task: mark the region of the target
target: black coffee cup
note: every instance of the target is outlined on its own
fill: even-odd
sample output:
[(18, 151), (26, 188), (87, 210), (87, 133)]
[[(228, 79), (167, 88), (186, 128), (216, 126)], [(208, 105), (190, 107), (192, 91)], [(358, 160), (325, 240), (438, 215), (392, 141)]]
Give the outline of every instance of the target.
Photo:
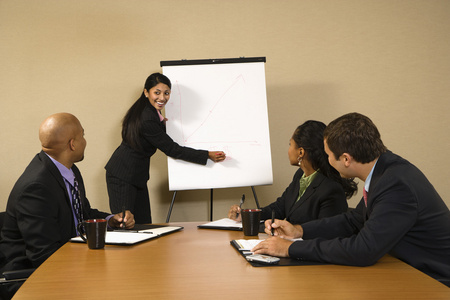
[(259, 232), (259, 228), (260, 220), (261, 209), (243, 209), (241, 212), (242, 222), (244, 234), (246, 236), (257, 236)]
[[(106, 231), (107, 227), (107, 219), (90, 219), (82, 222), (78, 224), (77, 229), (80, 236), (88, 245), (89, 249), (100, 249), (104, 248), (105, 244)], [(83, 227), (86, 234), (85, 236), (81, 227)]]

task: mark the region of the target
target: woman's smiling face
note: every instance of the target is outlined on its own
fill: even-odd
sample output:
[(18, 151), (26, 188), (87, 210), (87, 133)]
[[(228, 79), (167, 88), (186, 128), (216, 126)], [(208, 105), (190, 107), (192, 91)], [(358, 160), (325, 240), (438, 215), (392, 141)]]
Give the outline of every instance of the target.
[(150, 104), (158, 110), (162, 110), (165, 106), (169, 100), (170, 98), (171, 89), (165, 84), (163, 83), (159, 83), (153, 87), (149, 90), (148, 91), (144, 89), (144, 93), (145, 95), (149, 100)]

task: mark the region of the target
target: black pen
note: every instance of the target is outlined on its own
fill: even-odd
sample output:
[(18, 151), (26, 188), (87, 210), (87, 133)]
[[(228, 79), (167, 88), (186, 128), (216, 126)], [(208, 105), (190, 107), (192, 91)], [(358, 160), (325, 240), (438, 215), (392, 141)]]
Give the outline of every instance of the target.
[(275, 218), (275, 210), (272, 209), (272, 216), (271, 231), (271, 235), (274, 236), (274, 230), (273, 225)]
[(122, 229), (126, 229), (125, 220), (124, 222), (125, 216), (125, 206), (123, 206), (122, 209)]
[[(241, 209), (243, 204), (245, 200), (245, 194), (243, 194), (241, 198), (239, 208)], [(239, 214), (239, 212), (237, 212), (236, 215), (236, 219), (238, 218)]]

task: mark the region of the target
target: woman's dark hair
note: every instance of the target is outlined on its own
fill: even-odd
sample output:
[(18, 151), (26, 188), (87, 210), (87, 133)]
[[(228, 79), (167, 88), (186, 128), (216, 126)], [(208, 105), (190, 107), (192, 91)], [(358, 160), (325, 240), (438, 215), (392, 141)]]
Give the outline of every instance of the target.
[(318, 170), (327, 177), (341, 184), (344, 190), (346, 197), (349, 198), (357, 192), (357, 184), (351, 179), (345, 179), (341, 177), (338, 171), (329, 164), (327, 155), (324, 149), (324, 145), (323, 134), (326, 127), (324, 123), (317, 121), (310, 120), (297, 127), (292, 137), (298, 147), (301, 147), (305, 150), (307, 159), (315, 170)]
[[(140, 97), (130, 108), (126, 114), (123, 120), (122, 125), (122, 137), (123, 141), (136, 150), (142, 150), (140, 140), (142, 120), (141, 116), (144, 109), (149, 102), (143, 91)], [(144, 87), (145, 90), (149, 91), (153, 87), (160, 83), (166, 84), (171, 89), (171, 83), (169, 79), (164, 75), (159, 73), (152, 73), (146, 80)]]

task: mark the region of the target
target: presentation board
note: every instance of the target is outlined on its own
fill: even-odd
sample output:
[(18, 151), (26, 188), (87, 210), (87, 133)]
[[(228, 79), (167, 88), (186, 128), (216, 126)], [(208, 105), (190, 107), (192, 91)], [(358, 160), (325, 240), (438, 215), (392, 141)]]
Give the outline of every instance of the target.
[(172, 85), (170, 101), (166, 104), (165, 111), (167, 133), (174, 141), (183, 146), (211, 151), (224, 151), (228, 157), (223, 162), (217, 163), (209, 160), (206, 166), (168, 158), (169, 188), (172, 191), (198, 189), (221, 188), (266, 185), (273, 183), (266, 91), (264, 57), (253, 58), (167, 61), (160, 62), (163, 72), (171, 81)]

